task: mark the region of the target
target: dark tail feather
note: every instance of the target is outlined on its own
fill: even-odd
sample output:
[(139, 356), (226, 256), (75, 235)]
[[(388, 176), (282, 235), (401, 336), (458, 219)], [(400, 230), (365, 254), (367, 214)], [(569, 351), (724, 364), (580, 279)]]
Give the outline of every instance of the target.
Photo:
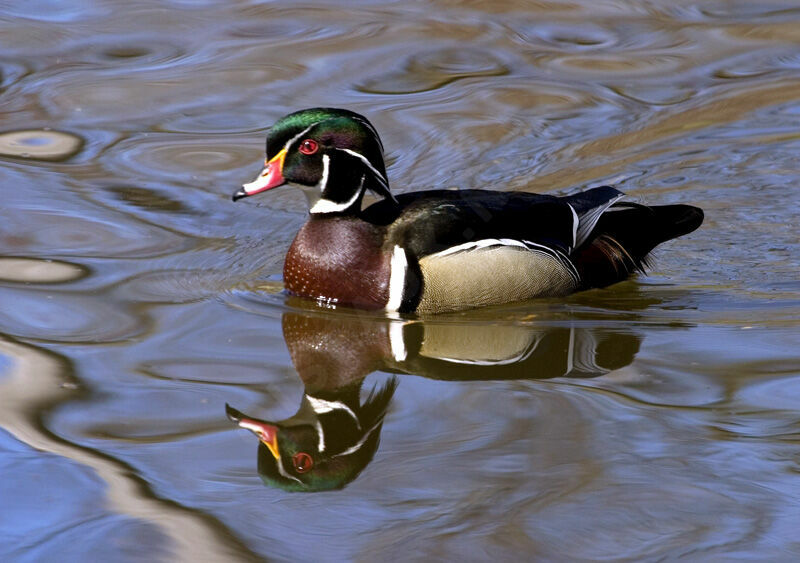
[(687, 205), (671, 205), (650, 207), (631, 203), (617, 203), (601, 216), (589, 240), (573, 253), (572, 258), (581, 276), (583, 288), (603, 287), (622, 280), (635, 271), (644, 271), (648, 254), (660, 243), (690, 233), (699, 227), (703, 220), (704, 215), (701, 209)]

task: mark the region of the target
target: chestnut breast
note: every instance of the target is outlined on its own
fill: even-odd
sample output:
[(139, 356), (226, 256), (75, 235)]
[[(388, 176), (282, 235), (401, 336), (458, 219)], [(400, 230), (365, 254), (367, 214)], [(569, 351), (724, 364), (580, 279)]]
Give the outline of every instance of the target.
[(345, 217), (323, 218), (312, 217), (298, 232), (287, 254), (284, 266), (284, 281), (286, 289), (294, 295), (358, 308), (377, 309), (385, 307), (389, 298), (389, 286), (391, 253), (382, 250), (383, 228), (358, 219)]

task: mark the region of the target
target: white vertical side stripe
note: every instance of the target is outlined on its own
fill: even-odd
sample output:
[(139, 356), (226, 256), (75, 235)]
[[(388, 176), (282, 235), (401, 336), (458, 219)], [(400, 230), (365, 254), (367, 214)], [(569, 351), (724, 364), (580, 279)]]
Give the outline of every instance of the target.
[(408, 263), (405, 251), (399, 246), (395, 245), (392, 254), (390, 265), (389, 298), (385, 309), (388, 311), (397, 311), (402, 303), (405, 282)]

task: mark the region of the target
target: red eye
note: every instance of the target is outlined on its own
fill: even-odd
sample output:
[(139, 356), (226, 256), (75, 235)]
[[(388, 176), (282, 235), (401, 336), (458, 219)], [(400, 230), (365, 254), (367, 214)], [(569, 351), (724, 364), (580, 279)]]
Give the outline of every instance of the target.
[(313, 466), (313, 460), (309, 454), (305, 453), (296, 453), (292, 458), (293, 463), (295, 470), (299, 473), (304, 473), (310, 470)]
[(317, 142), (311, 139), (306, 139), (300, 144), (299, 149), (300, 152), (307, 155), (313, 154), (318, 151), (319, 146)]

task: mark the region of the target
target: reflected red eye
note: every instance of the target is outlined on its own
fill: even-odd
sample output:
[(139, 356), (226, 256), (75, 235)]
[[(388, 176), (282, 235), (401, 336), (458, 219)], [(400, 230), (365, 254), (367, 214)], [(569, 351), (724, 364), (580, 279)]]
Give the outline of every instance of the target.
[(318, 151), (319, 146), (317, 142), (311, 139), (306, 139), (300, 144), (299, 149), (300, 152), (307, 155), (313, 154)]
[(313, 460), (309, 454), (305, 453), (296, 453), (292, 458), (293, 463), (295, 470), (299, 473), (304, 473), (310, 470), (313, 466)]

